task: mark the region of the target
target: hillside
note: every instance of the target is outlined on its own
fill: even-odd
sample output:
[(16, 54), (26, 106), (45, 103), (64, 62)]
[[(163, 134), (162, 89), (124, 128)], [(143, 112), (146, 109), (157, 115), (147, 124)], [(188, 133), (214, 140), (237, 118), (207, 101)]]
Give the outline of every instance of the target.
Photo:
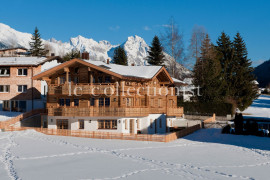
[(270, 60), (269, 60), (267, 61), (266, 61), (260, 65), (255, 68), (254, 73), (257, 78), (258, 83), (259, 81), (259, 86), (264, 88), (268, 85), (270, 84)]
[[(103, 40), (98, 42), (90, 38), (89, 39), (79, 35), (79, 36), (71, 38), (69, 42), (62, 42), (52, 38), (48, 40), (42, 40), (46, 48), (49, 49), (50, 53), (54, 53), (57, 55), (62, 56), (73, 49), (79, 50), (82, 52), (87, 51), (90, 55), (90, 59), (93, 60), (106, 61), (106, 59), (111, 59), (113, 55), (114, 49), (119, 46), (123, 47), (127, 54), (128, 60), (129, 65), (133, 64), (139, 66), (148, 65), (146, 58), (148, 54), (149, 47), (143, 38), (136, 35), (128, 37), (126, 41), (119, 45), (112, 45), (109, 41)], [(0, 23), (0, 48), (17, 47), (22, 47), (29, 48), (29, 44), (32, 35), (30, 33), (26, 33), (20, 32), (12, 28), (7, 25)], [(178, 72), (179, 72), (179, 77), (183, 77), (190, 76), (191, 72), (183, 66), (177, 63)], [(165, 54), (166, 58), (165, 66), (170, 63), (172, 59), (169, 55)]]

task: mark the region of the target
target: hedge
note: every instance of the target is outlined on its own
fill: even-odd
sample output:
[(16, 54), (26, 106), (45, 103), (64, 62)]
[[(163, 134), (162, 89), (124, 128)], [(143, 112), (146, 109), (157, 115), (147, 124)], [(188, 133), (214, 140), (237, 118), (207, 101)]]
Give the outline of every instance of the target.
[(226, 103), (210, 103), (192, 102), (179, 102), (178, 105), (182, 107), (184, 107), (184, 114), (191, 115), (199, 115), (212, 116), (214, 112), (217, 116), (225, 116), (229, 114), (233, 114), (232, 110), (233, 108), (232, 104)]

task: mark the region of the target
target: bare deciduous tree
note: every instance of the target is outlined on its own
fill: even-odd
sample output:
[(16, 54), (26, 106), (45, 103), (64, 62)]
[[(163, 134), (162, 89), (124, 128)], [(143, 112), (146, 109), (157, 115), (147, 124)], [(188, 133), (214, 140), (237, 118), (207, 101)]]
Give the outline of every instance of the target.
[(192, 30), (192, 35), (190, 40), (190, 44), (188, 48), (189, 52), (189, 66), (192, 67), (198, 59), (199, 58), (201, 53), (201, 49), (202, 43), (205, 37), (206, 33), (206, 31), (204, 27), (202, 26), (195, 25)]
[(184, 59), (185, 60), (184, 56), (184, 52), (183, 35), (179, 30), (177, 25), (172, 17), (170, 20), (169, 24), (163, 25), (163, 26), (165, 29), (164, 33), (161, 34), (161, 41), (165, 52), (171, 56), (172, 58), (172, 60), (171, 60), (168, 68), (174, 78), (176, 75), (176, 64), (177, 62), (181, 64), (183, 64)]

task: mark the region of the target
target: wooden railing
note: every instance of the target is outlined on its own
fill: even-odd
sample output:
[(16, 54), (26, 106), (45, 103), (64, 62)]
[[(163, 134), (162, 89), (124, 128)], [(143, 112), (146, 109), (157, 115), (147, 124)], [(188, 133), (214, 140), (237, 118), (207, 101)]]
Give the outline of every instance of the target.
[(145, 134), (127, 134), (121, 133), (101, 132), (94, 131), (76, 130), (55, 129), (40, 128), (20, 127), (9, 127), (4, 130), (9, 131), (20, 131), (24, 130), (33, 129), (37, 131), (48, 135), (67, 136), (81, 137), (86, 138), (107, 139), (116, 139), (127, 140), (146, 141), (167, 142), (169, 142), (185, 136), (194, 132), (200, 129), (200, 125), (194, 125), (196, 126), (189, 127), (185, 129), (175, 132), (167, 134), (162, 135), (158, 135), (154, 134), (155, 135)]
[(202, 127), (198, 124), (190, 127), (188, 127), (182, 130), (168, 134), (167, 136), (166, 134), (166, 138), (165, 142), (169, 142), (177, 139), (188, 135), (191, 134), (196, 131), (200, 129)]
[(205, 123), (212, 123), (216, 122), (215, 114), (213, 114), (213, 116), (203, 121)]
[(0, 129), (2, 129), (7, 128), (7, 127), (16, 123), (22, 120), (32, 116), (35, 115), (43, 113), (45, 113), (46, 109), (37, 109), (27, 112), (24, 113), (10, 119), (9, 120), (0, 122)]
[(48, 115), (51, 116), (89, 116), (93, 117), (102, 116), (122, 116), (126, 117), (135, 116), (147, 116), (149, 113), (149, 108), (122, 108), (102, 107), (103, 108), (96, 107), (84, 108), (70, 107), (66, 107), (64, 108), (48, 108)]
[(116, 108), (112, 107), (88, 107), (84, 108), (80, 107), (60, 107), (56, 108), (52, 107), (53, 108), (48, 108), (48, 115), (51, 116), (88, 116), (92, 117), (107, 116), (119, 116), (126, 117), (139, 116), (144, 117), (142, 116), (147, 116), (150, 114), (161, 114), (163, 113), (168, 115), (169, 116), (174, 116), (181, 117), (183, 114), (183, 108), (168, 108), (166, 113), (166, 108), (158, 108), (138, 107), (129, 107), (131, 108), (123, 107)]
[(79, 84), (71, 85), (66, 84), (62, 85), (49, 85), (48, 92), (48, 94), (61, 94), (65, 95), (74, 94), (80, 95), (81, 94), (97, 94), (95, 95), (102, 94), (112, 95), (115, 91), (115, 85), (113, 84)]
[(90, 84), (86, 83), (82, 83), (78, 84), (74, 84), (68, 85), (70, 84), (54, 85), (52, 84), (48, 86), (48, 94), (62, 94), (67, 95), (76, 93), (77, 94), (96, 94), (94, 95), (105, 94), (110, 95), (114, 94), (118, 91), (119, 93), (124, 91), (125, 92), (129, 91), (131, 93), (140, 93), (140, 95), (146, 94), (153, 95), (158, 94), (165, 95), (169, 94), (170, 95), (175, 93), (175, 89), (173, 87), (173, 89), (166, 87), (156, 87), (148, 86), (150, 87), (144, 86), (134, 86), (128, 85), (122, 86), (118, 85), (115, 83), (98, 83)]
[(168, 107), (170, 108), (167, 108), (167, 115), (170, 116), (177, 116), (178, 117), (183, 116), (183, 107), (172, 108)]

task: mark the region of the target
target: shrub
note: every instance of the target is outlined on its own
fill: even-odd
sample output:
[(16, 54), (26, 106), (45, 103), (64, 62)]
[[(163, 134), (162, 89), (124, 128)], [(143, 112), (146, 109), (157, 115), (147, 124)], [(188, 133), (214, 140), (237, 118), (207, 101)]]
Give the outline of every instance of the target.
[(229, 134), (231, 129), (231, 126), (229, 125), (225, 125), (227, 126), (223, 127), (222, 132), (222, 134)]
[(201, 115), (212, 116), (214, 112), (217, 116), (225, 116), (228, 114), (233, 114), (232, 109), (233, 111), (233, 107), (232, 104), (226, 103), (210, 103), (192, 102), (183, 102), (179, 101), (178, 105), (184, 107), (184, 113), (188, 115)]

